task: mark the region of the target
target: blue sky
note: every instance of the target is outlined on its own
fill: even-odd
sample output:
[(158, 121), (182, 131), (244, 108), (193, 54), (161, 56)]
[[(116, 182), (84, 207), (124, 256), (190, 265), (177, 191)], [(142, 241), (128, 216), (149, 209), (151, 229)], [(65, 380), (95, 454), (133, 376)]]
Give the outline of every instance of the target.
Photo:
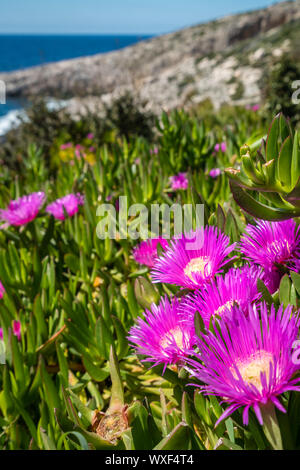
[(55, 33), (59, 34), (82, 33), (97, 33), (101, 34), (118, 33), (159, 34), (171, 31), (229, 14), (264, 7), (277, 2), (270, 0), (214, 0), (83, 0), (1, 0), (0, 17), (0, 33)]

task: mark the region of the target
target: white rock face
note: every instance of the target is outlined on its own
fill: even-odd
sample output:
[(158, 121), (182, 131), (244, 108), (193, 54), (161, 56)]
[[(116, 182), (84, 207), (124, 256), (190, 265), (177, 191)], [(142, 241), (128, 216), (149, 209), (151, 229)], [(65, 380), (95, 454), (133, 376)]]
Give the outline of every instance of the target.
[(283, 2), (263, 10), (223, 18), (215, 21), (151, 39), (112, 53), (98, 55), (65, 61), (6, 74), (0, 74), (0, 79), (5, 81), (8, 96), (51, 96), (70, 100), (68, 105), (73, 112), (78, 112), (86, 106), (93, 110), (103, 103), (108, 103), (126, 91), (139, 94), (142, 99), (148, 102), (147, 107), (157, 112), (200, 102), (209, 97), (217, 108), (224, 102), (243, 104), (256, 103), (260, 98), (259, 82), (268, 58), (279, 57), (290, 49), (289, 41), (284, 41), (275, 47), (269, 39), (285, 25), (300, 21), (300, 0), (293, 2)]

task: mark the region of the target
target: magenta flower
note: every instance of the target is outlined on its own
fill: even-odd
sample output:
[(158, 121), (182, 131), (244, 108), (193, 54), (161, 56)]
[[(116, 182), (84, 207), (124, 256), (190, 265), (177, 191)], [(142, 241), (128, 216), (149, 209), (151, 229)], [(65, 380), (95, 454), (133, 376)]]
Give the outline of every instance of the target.
[(240, 245), (240, 251), (244, 254), (247, 259), (256, 264), (263, 267), (266, 273), (266, 277), (273, 280), (275, 291), (276, 289), (276, 283), (278, 288), (281, 276), (280, 268), (284, 268), (299, 272), (300, 268), (300, 228), (296, 227), (296, 223), (292, 219), (282, 222), (277, 222), (259, 221), (256, 226), (249, 224), (246, 230), (246, 234), (242, 237)]
[(57, 219), (61, 220), (65, 220), (65, 216), (64, 209), (70, 217), (79, 211), (79, 206), (84, 204), (84, 196), (78, 193), (76, 194), (70, 194), (55, 201), (50, 204), (46, 207), (46, 212), (53, 215)]
[(5, 291), (3, 284), (2, 284), (0, 280), (0, 299), (2, 299), (4, 295)]
[(187, 173), (178, 173), (180, 174), (170, 177), (170, 181), (171, 187), (173, 191), (181, 190), (185, 190), (188, 188), (188, 184)]
[(171, 241), (171, 245), (167, 249), (163, 255), (156, 260), (152, 273), (152, 278), (155, 283), (160, 282), (170, 284), (174, 284), (185, 288), (194, 289), (213, 279), (215, 275), (221, 272), (223, 267), (228, 263), (227, 256), (235, 249), (235, 244), (229, 246), (229, 238), (215, 227), (209, 226), (204, 229), (203, 227), (198, 229), (194, 232), (184, 235), (179, 239)]
[(133, 257), (137, 263), (143, 265), (153, 268), (155, 261), (157, 257), (157, 247), (159, 243), (161, 245), (162, 249), (166, 249), (169, 245), (167, 240), (162, 238), (155, 238), (144, 241), (137, 246), (133, 250)]
[(212, 169), (209, 174), (210, 177), (214, 179), (215, 179), (220, 176), (222, 172), (219, 168), (214, 168), (216, 169)]
[(94, 139), (94, 134), (93, 133), (89, 133), (88, 135), (87, 133), (87, 139), (92, 140)]
[(136, 353), (146, 357), (143, 361), (155, 363), (152, 365), (164, 364), (165, 369), (168, 365), (172, 365), (185, 362), (186, 358), (194, 344), (195, 340), (195, 333), (193, 328), (185, 324), (179, 311), (179, 302), (177, 298), (173, 298), (171, 301), (166, 297), (161, 300), (159, 305), (152, 304), (151, 311), (146, 311), (144, 315), (145, 319), (138, 318), (135, 326), (131, 328), (128, 339), (135, 349)]
[(223, 143), (219, 143), (215, 145), (215, 151), (217, 152), (222, 151), (220, 152), (225, 153), (227, 149), (227, 145), (226, 142), (221, 142)]
[(249, 314), (247, 318), (242, 311), (237, 311), (238, 321), (231, 322), (219, 321), (219, 327), (214, 333), (207, 331), (198, 342), (199, 352), (195, 355), (201, 362), (190, 358), (190, 372), (206, 385), (200, 387), (205, 394), (217, 396), (229, 405), (216, 424), (229, 416), (237, 409), (244, 406), (243, 417), (244, 424), (248, 425), (248, 414), (252, 406), (259, 422), (263, 425), (263, 420), (260, 407), (272, 402), (281, 412), (287, 412), (277, 397), (285, 392), (293, 390), (300, 391), (298, 384), (300, 378), (293, 378), (299, 367), (292, 359), (292, 350), (298, 334), (299, 326), (299, 321), (293, 314), (290, 305), (285, 311), (281, 306), (277, 313), (273, 305), (269, 315), (265, 302), (256, 306), (249, 308)]
[[(13, 334), (17, 337), (20, 342), (21, 339), (21, 323), (18, 321), (14, 320), (13, 325)], [(0, 328), (0, 339), (3, 340), (3, 330), (4, 329)]]
[(257, 104), (251, 107), (252, 111), (256, 112), (259, 111), (260, 107), (260, 106), (261, 105)]
[(226, 273), (224, 277), (217, 277), (212, 283), (208, 284), (202, 289), (190, 295), (182, 300), (180, 308), (189, 323), (194, 325), (194, 317), (197, 310), (201, 316), (206, 327), (209, 327), (210, 323), (212, 317), (227, 317), (231, 318), (234, 308), (237, 307), (247, 315), (249, 304), (259, 299), (262, 294), (258, 292), (257, 284), (257, 280), (263, 277), (262, 269), (258, 267), (253, 267), (245, 266), (240, 269), (233, 268)]
[(154, 147), (153, 149), (150, 149), (150, 154), (158, 154), (158, 150), (159, 152), (158, 147)]
[(13, 334), (17, 337), (20, 342), (21, 339), (21, 323), (18, 321), (14, 320), (13, 325)]
[(65, 150), (70, 148), (72, 147), (72, 143), (70, 141), (69, 143), (63, 144), (60, 146), (61, 150)]
[(26, 224), (30, 222), (35, 219), (41, 207), (45, 201), (45, 196), (44, 192), (38, 192), (25, 196), (24, 196), (10, 202), (6, 210), (2, 209), (0, 211), (0, 219), (6, 223), (1, 226), (4, 228), (10, 225), (17, 226), (21, 226)]

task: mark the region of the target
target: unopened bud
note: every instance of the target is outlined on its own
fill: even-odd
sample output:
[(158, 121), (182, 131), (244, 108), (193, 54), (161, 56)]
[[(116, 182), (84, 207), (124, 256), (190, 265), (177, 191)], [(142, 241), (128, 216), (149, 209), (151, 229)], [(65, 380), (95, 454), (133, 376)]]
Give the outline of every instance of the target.
[(157, 304), (160, 298), (159, 294), (155, 289), (153, 285), (146, 279), (142, 277), (140, 277), (136, 279), (134, 286), (134, 290), (136, 298), (139, 304), (145, 309), (150, 309), (150, 308), (153, 303)]

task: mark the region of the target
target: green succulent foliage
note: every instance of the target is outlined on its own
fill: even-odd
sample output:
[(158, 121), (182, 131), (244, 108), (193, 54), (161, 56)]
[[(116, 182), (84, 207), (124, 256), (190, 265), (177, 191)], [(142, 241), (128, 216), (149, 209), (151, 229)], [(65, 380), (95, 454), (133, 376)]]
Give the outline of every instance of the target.
[(226, 173), (230, 179), (232, 193), (235, 200), (241, 208), (254, 217), (261, 219), (273, 221), (286, 220), (300, 215), (300, 139), (298, 131), (293, 133), (289, 123), (282, 114), (278, 114), (273, 120), (266, 139), (257, 142), (246, 144), (241, 148), (241, 160), (239, 169), (227, 168)]
[[(74, 166), (61, 161), (53, 173), (47, 163), (48, 153), (32, 143), (19, 162), (20, 172), (3, 166), (0, 178), (0, 208), (6, 207), (10, 200), (35, 191), (45, 191), (49, 202), (71, 192), (85, 194), (85, 204), (74, 217), (59, 221), (47, 216), (43, 209), (35, 220), (22, 228), (10, 227), (0, 230), (0, 278), (6, 293), (0, 301), (0, 325), (3, 330), (0, 353), (0, 449), (86, 450), (91, 449), (221, 450), (270, 449), (272, 445), (251, 413), (249, 427), (245, 428), (239, 411), (215, 428), (216, 423), (227, 406), (214, 397), (207, 397), (191, 386), (185, 370), (174, 368), (153, 367), (135, 356), (128, 343), (127, 336), (137, 317), (164, 295), (184, 295), (172, 286), (152, 285), (148, 267), (136, 265), (131, 252), (137, 242), (117, 235), (114, 240), (98, 238), (97, 227), (102, 218), (97, 215), (98, 205), (109, 200), (114, 206), (120, 196), (127, 196), (129, 205), (143, 203), (150, 210), (152, 204), (190, 204), (194, 212), (198, 204), (205, 204), (204, 222), (218, 227), (229, 236), (232, 242), (238, 241), (247, 221), (232, 197), (228, 179), (223, 173), (215, 180), (209, 176), (210, 170), (217, 167), (222, 170), (234, 163), (238, 143), (244, 139), (248, 121), (236, 119), (234, 131), (225, 130), (228, 152), (213, 154), (214, 145), (224, 136), (198, 118), (181, 111), (163, 115), (158, 124), (156, 139), (157, 153), (153, 152), (154, 141), (141, 137), (123, 138), (116, 133), (113, 142), (100, 141), (93, 166), (82, 158), (74, 160)], [(278, 416), (285, 448), (299, 448), (299, 393), (284, 395), (284, 406), (289, 410), (286, 420)], [(264, 284), (260, 286), (263, 297), (268, 303), (300, 305), (300, 276), (296, 273), (285, 273), (279, 291), (271, 295)], [(281, 132), (266, 143), (268, 150), (273, 140), (274, 155), (281, 154), (280, 170), (288, 159), (284, 143), (291, 134), (285, 121), (278, 117), (275, 121)], [(178, 171), (188, 172), (189, 190), (173, 192), (168, 179)], [(274, 172), (277, 188), (290, 194), (298, 183), (292, 175), (290, 185), (276, 172), (277, 165)], [(257, 133), (253, 132), (249, 155), (254, 162), (259, 146)], [(13, 324), (16, 320), (21, 322), (21, 341), (13, 333)], [(116, 232), (120, 236), (121, 228), (117, 209), (115, 214)], [(134, 227), (137, 218), (130, 217), (127, 229)], [(54, 137), (53, 148), (57, 148), (62, 140)], [(245, 173), (242, 180), (252, 185), (252, 181)], [(61, 132), (68, 132), (69, 122), (65, 129), (61, 121)], [(86, 134), (86, 123), (78, 124)], [(247, 187), (238, 183), (237, 187), (244, 191)]]
[(214, 142), (212, 134), (208, 131), (203, 121), (192, 120), (186, 112), (175, 110), (170, 115), (163, 113), (160, 121), (157, 121), (157, 127), (160, 133), (158, 141), (162, 158), (164, 157), (170, 171), (175, 173), (180, 171), (184, 171), (188, 168), (199, 169), (205, 168), (205, 161), (209, 155), (213, 152), (213, 146)]
[[(125, 139), (117, 136), (112, 144), (99, 143), (94, 165), (90, 165), (83, 158), (74, 160), (74, 165), (61, 161), (54, 172), (48, 164), (48, 152), (32, 143), (19, 161), (17, 170), (3, 166), (0, 178), (0, 208), (6, 207), (10, 200), (35, 191), (45, 191), (48, 202), (72, 192), (85, 194), (85, 204), (75, 216), (62, 222), (50, 217), (42, 210), (35, 220), (22, 228), (8, 227), (0, 230), (0, 278), (6, 293), (0, 301), (0, 325), (3, 330), (0, 354), (4, 359), (0, 366), (0, 447), (4, 449), (50, 449), (143, 448), (172, 449), (179, 448), (196, 449), (206, 447), (200, 435), (201, 418), (194, 419), (193, 393), (186, 380), (170, 369), (163, 374), (163, 368), (145, 369), (130, 349), (127, 338), (129, 330), (138, 316), (164, 294), (173, 295), (171, 286), (152, 286), (148, 268), (136, 264), (131, 254), (135, 241), (120, 238), (102, 240), (97, 235), (97, 227), (102, 218), (97, 216), (98, 205), (109, 200), (114, 206), (120, 195), (128, 197), (128, 205), (143, 203), (150, 209), (151, 204), (190, 204), (195, 212), (196, 205), (206, 203), (205, 221), (224, 201), (228, 204), (224, 217), (228, 234), (237, 237), (231, 211), (235, 214), (234, 220), (238, 219), (226, 177), (222, 175), (214, 181), (208, 176), (209, 171), (216, 166), (223, 168), (229, 164), (231, 155), (210, 156), (209, 151), (216, 142), (212, 129), (208, 135), (202, 122), (184, 113), (174, 113), (161, 119), (157, 139), (158, 153), (153, 153), (153, 142), (140, 137)], [(97, 433), (91, 422), (96, 413), (109, 414), (110, 404), (116, 390), (122, 391), (128, 425), (113, 443)], [(172, 192), (168, 178), (176, 173), (176, 169), (188, 172), (190, 183), (188, 191)], [(14, 336), (12, 326), (14, 321), (21, 322), (21, 341)], [(69, 132), (69, 121), (64, 126), (60, 119), (60, 134)], [(58, 148), (62, 141), (53, 134), (52, 148)], [(120, 232), (119, 217), (115, 211), (116, 231)], [(134, 227), (135, 217), (129, 220), (127, 229)], [(83, 134), (89, 130), (83, 121)]]
[[(282, 112), (284, 115), (289, 116), (293, 124), (296, 125), (300, 122), (300, 112), (299, 107), (291, 98), (291, 94), (293, 90), (290, 85), (298, 81), (300, 72), (299, 63), (299, 53), (298, 48), (296, 49), (294, 55), (289, 54), (285, 54), (273, 64), (270, 68), (270, 72), (265, 81), (265, 86), (263, 90), (264, 98), (265, 98), (267, 111), (270, 111), (274, 113)], [(293, 28), (291, 28), (291, 33), (293, 34)], [(295, 32), (298, 29), (296, 25)]]

